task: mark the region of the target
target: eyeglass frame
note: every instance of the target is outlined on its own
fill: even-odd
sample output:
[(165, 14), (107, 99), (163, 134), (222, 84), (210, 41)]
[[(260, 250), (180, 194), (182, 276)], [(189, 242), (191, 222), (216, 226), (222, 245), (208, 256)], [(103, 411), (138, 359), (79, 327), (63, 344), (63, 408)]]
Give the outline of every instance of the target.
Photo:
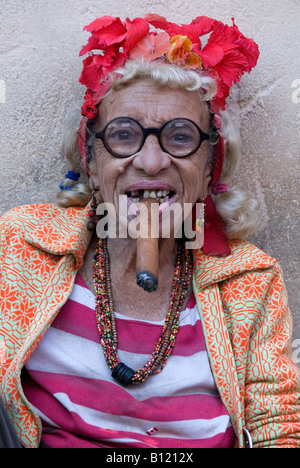
[[(179, 159), (184, 158), (196, 153), (204, 141), (211, 139), (211, 135), (207, 132), (203, 132), (199, 126), (193, 121), (189, 119), (185, 118), (180, 118), (172, 119), (159, 128), (155, 127), (149, 127), (145, 128), (136, 120), (130, 117), (124, 116), (120, 116), (110, 121), (106, 125), (101, 131), (97, 132), (91, 129), (89, 123), (87, 123), (86, 128), (89, 134), (102, 141), (104, 146), (109, 153), (115, 157), (123, 159), (130, 157), (138, 153), (143, 147), (145, 143), (146, 139), (150, 134), (154, 134), (156, 136), (161, 149), (168, 154), (173, 157)], [(136, 123), (142, 130), (143, 136), (140, 147), (133, 153), (129, 155), (123, 156), (113, 152), (110, 148), (106, 145), (104, 136), (107, 128), (114, 121), (120, 119), (127, 119), (132, 121)], [(178, 120), (182, 120), (187, 121), (193, 124), (197, 129), (199, 133), (200, 139), (198, 146), (194, 150), (187, 154), (183, 156), (179, 156), (171, 154), (170, 152), (166, 151), (161, 142), (161, 134), (166, 126), (172, 122)]]

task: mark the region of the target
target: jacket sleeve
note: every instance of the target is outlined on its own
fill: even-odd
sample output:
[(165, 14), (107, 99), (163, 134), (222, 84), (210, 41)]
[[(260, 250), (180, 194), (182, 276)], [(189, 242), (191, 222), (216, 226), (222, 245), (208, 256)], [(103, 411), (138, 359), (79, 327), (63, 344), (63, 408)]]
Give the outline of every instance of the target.
[(245, 388), (245, 414), (246, 426), (252, 436), (254, 448), (300, 448), (300, 369), (292, 360), (292, 350), (291, 346), (292, 324), (291, 316), (287, 302), (287, 296), (280, 267), (276, 262), (274, 266), (260, 275), (261, 299), (256, 299), (255, 318), (252, 324), (251, 337), (249, 341)]

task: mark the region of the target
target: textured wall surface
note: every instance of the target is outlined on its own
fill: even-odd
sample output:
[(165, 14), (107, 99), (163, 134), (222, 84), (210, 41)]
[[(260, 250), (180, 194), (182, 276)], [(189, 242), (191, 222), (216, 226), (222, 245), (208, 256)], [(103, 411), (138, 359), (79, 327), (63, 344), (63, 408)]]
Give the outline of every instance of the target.
[(243, 33), (254, 38), (259, 45), (261, 54), (258, 65), (251, 75), (243, 77), (240, 84), (234, 88), (230, 101), (232, 113), (243, 137), (243, 158), (237, 183), (253, 191), (262, 201), (264, 224), (260, 233), (250, 239), (268, 253), (278, 259), (284, 271), (294, 323), (294, 357), (300, 364), (299, 231), (299, 153), (300, 107), (299, 26), (300, 0), (267, 0), (263, 2), (259, 0), (216, 0), (209, 2), (181, 0), (111, 0), (107, 2), (100, 0), (0, 0), (0, 136), (1, 140), (0, 153), (0, 215), (13, 206), (30, 203), (54, 201), (57, 187), (67, 168), (60, 154), (61, 123), (71, 101), (81, 100), (84, 91), (77, 82), (82, 68), (78, 53), (82, 45), (86, 43), (88, 35), (82, 31), (83, 27), (97, 17), (106, 14), (126, 18), (156, 12), (175, 22), (189, 22), (196, 16), (205, 15), (214, 17), (230, 24), (232, 15)]

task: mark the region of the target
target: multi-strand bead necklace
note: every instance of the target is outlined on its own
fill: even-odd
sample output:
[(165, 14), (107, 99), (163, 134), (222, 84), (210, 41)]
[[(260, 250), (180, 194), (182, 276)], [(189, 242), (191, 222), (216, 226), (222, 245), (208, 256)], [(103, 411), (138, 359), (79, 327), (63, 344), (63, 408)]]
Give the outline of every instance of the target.
[(112, 376), (123, 385), (134, 384), (138, 384), (145, 381), (150, 375), (159, 373), (166, 364), (167, 360), (171, 353), (174, 346), (179, 324), (179, 318), (187, 293), (192, 273), (192, 264), (190, 252), (185, 248), (184, 243), (180, 243), (178, 253), (174, 274), (169, 310), (163, 326), (161, 335), (149, 360), (143, 367), (135, 371), (119, 360), (118, 355), (118, 348), (117, 333), (110, 280), (110, 265), (106, 239), (99, 238), (94, 257), (94, 283), (96, 294), (96, 314), (98, 330), (99, 330), (101, 343), (105, 358), (107, 364), (112, 371)]

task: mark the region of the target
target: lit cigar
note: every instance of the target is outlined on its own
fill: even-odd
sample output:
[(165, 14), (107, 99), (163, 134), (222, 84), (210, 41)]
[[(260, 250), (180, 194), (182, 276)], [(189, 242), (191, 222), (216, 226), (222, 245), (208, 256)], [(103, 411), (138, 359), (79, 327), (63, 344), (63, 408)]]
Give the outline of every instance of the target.
[[(159, 221), (158, 216), (158, 207), (156, 211), (156, 215), (151, 220), (151, 207), (152, 203), (159, 203), (154, 199), (148, 199), (140, 204), (147, 208), (141, 209), (139, 217), (140, 223), (140, 233), (142, 230), (142, 236), (137, 238), (137, 259), (136, 263), (137, 283), (138, 285), (148, 292), (152, 292), (156, 290), (158, 286), (158, 272), (159, 266), (158, 243), (158, 225)], [(152, 233), (157, 233), (157, 237), (151, 237), (151, 225), (152, 227)], [(147, 237), (144, 236), (145, 233)]]

